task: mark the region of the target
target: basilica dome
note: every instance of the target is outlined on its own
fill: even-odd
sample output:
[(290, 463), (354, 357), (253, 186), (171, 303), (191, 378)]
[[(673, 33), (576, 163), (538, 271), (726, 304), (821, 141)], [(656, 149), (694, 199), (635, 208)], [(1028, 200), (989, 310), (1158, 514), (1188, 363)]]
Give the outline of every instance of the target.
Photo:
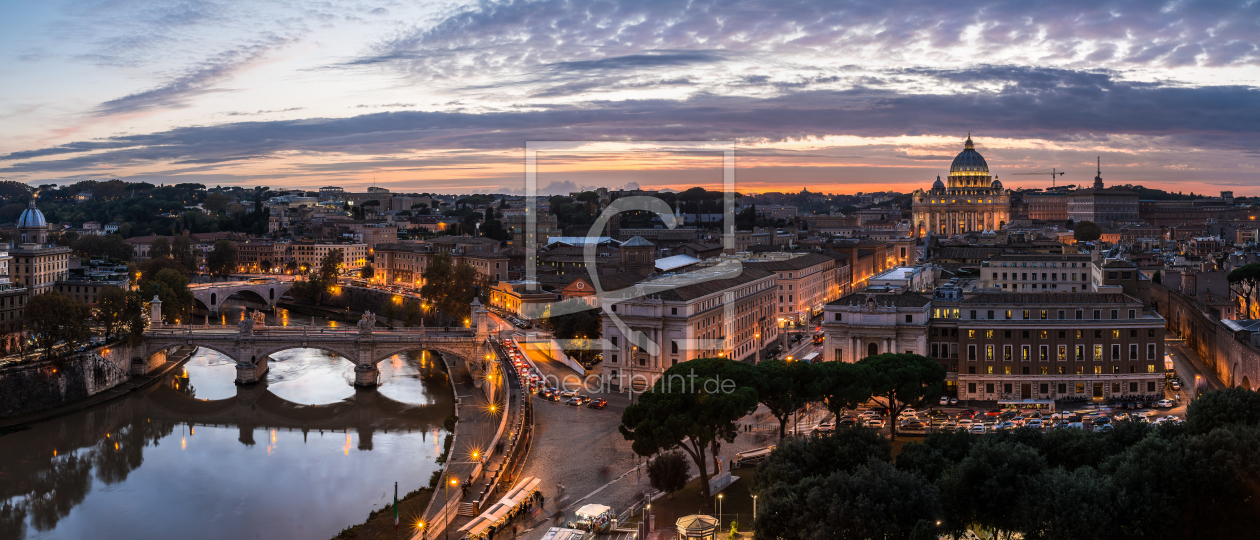
[(965, 149), (956, 156), (952, 163), (950, 171), (950, 176), (989, 176), (989, 169), (985, 160), (975, 149), (969, 134), (965, 144)]
[(23, 211), (17, 222), (17, 227), (22, 228), (47, 228), (47, 223), (44, 215), (35, 205), (35, 200), (31, 199), (26, 210)]

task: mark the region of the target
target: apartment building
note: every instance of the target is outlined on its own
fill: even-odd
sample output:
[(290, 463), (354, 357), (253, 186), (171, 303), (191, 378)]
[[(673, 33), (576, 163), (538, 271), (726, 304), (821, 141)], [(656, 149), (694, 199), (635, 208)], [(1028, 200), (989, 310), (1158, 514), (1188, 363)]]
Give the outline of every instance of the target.
[(957, 374), (957, 390), (959, 399), (997, 400), (1002, 399), (1057, 399), (1067, 397), (1106, 398), (1128, 394), (1155, 394), (1163, 388), (1164, 318), (1129, 295), (1110, 293), (1040, 294), (1035, 293), (984, 293), (959, 301), (935, 301), (928, 333), (929, 355)]
[(1092, 272), (1091, 255), (1083, 254), (1001, 253), (994, 256), (981, 264), (978, 288), (999, 290), (1007, 292), (1089, 292), (1094, 290), (1091, 281)]
[(341, 250), (345, 267), (351, 270), (360, 268), (367, 264), (368, 246), (362, 243), (342, 243), (307, 241), (295, 241), (290, 244), (292, 252), (292, 261), (299, 265), (305, 265), (311, 268), (318, 268), (324, 257), (334, 250)]
[[(827, 279), (829, 273), (834, 276), (835, 259), (821, 254), (774, 254), (788, 257), (776, 260), (745, 260), (744, 264), (749, 267), (774, 272), (778, 286), (775, 319), (778, 327), (793, 327), (807, 325), (813, 315), (821, 313), (824, 305), (840, 296), (833, 280)], [(831, 287), (827, 286), (829, 282), (833, 283)]]
[[(698, 272), (713, 272), (714, 279), (694, 283), (682, 276), (666, 276), (636, 281), (629, 272), (607, 277), (605, 286), (611, 291), (625, 290), (628, 298), (606, 306), (602, 316), (604, 335), (604, 365), (614, 383), (623, 390), (633, 385), (636, 390), (651, 386), (665, 369), (684, 361), (698, 358), (719, 357), (750, 361), (778, 337), (776, 272), (745, 266), (732, 278), (717, 273), (727, 266), (719, 265), (690, 272), (688, 277), (695, 277)], [(629, 331), (622, 329), (611, 317), (616, 315)], [(642, 336), (642, 341), (637, 341), (634, 336)]]
[(130, 287), (130, 277), (126, 266), (117, 266), (113, 267), (71, 269), (67, 278), (56, 282), (55, 289), (67, 296), (90, 306), (96, 304), (99, 294), (104, 290), (111, 287), (125, 290)]
[(1124, 294), (1083, 292), (1062, 294), (994, 292), (965, 297), (958, 288), (944, 287), (929, 297), (909, 292), (897, 294), (858, 293), (831, 303), (825, 308), (826, 360), (851, 362), (884, 352), (906, 352), (924, 355), (939, 361), (947, 371), (946, 390), (962, 399), (985, 400), (1029, 399), (1046, 400), (1073, 397), (1099, 399), (1128, 394), (1156, 394), (1163, 386), (1164, 319), (1138, 299)]
[(373, 281), (382, 284), (407, 286), (417, 288), (423, 285), (422, 275), (431, 260), (438, 254), (449, 254), (456, 265), (466, 263), (473, 267), (491, 283), (507, 279), (508, 265), (509, 259), (507, 255), (488, 248), (488, 244), (482, 243), (453, 244), (433, 241), (428, 243), (414, 243), (380, 244), (375, 249), (373, 265), (374, 273)]

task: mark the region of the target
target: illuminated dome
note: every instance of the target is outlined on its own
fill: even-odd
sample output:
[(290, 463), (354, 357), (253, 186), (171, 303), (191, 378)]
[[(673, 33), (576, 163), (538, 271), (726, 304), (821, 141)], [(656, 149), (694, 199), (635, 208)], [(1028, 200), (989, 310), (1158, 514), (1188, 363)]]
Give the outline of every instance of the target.
[(936, 180), (933, 185), (932, 189), (945, 189), (945, 186), (941, 179), (939, 175), (938, 175)]
[(952, 163), (950, 171), (950, 176), (989, 176), (989, 169), (985, 160), (975, 149), (969, 134), (965, 144), (965, 149), (956, 156)]
[(1001, 189), (1003, 188), (1002, 183), (998, 180), (995, 179), (990, 186), (994, 189)]
[(32, 198), (28, 204), (28, 208), (22, 212), (16, 226), (22, 228), (47, 228), (47, 223), (44, 214), (36, 208), (35, 200)]

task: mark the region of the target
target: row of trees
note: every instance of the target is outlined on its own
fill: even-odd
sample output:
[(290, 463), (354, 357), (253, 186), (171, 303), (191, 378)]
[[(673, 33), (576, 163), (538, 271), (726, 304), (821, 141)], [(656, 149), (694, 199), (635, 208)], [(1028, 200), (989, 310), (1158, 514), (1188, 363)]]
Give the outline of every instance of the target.
[[(236, 187), (207, 189), (206, 185), (193, 183), (159, 186), (144, 182), (127, 182), (119, 180), (97, 181), (91, 180), (60, 186), (50, 184), (39, 186), (39, 206), (50, 224), (66, 221), (78, 224), (89, 221), (108, 223), (118, 219), (122, 221), (118, 232), (125, 238), (154, 234), (170, 235), (188, 231), (194, 233), (224, 231), (237, 231), (264, 235), (267, 231), (268, 214), (261, 204), (265, 198), (280, 194), (262, 186), (250, 189)], [(15, 221), (34, 194), (34, 188), (17, 182), (7, 181), (0, 184), (0, 223)], [(254, 201), (253, 213), (241, 204), (228, 202), (231, 196)], [(93, 192), (93, 199), (79, 202), (77, 195), (81, 192)], [(185, 207), (201, 204), (205, 211)]]
[[(882, 354), (851, 364), (840, 362), (810, 363), (773, 360), (752, 365), (720, 358), (697, 359), (678, 364), (666, 370), (652, 388), (624, 411), (620, 431), (637, 454), (647, 457), (679, 449), (691, 458), (701, 475), (701, 491), (708, 497), (708, 456), (712, 456), (714, 472), (718, 470), (717, 457), (721, 444), (734, 442), (740, 419), (756, 410), (759, 403), (766, 405), (780, 423), (780, 437), (784, 436), (787, 420), (808, 402), (821, 401), (830, 410), (837, 413), (873, 398), (887, 406), (894, 416), (908, 406), (919, 407), (939, 396), (945, 373), (940, 364), (926, 357), (910, 354)], [(895, 437), (895, 423), (890, 421), (890, 429)]]
[(754, 534), (759, 538), (924, 539), (973, 530), (992, 538), (1079, 539), (1250, 538), (1253, 518), (1260, 516), (1260, 462), (1254, 459), (1260, 447), (1260, 398), (1256, 393), (1238, 388), (1207, 393), (1189, 405), (1186, 424), (1147, 425), (1120, 421), (1111, 432), (1013, 430), (984, 435), (950, 432), (929, 435), (923, 442), (904, 445), (893, 463), (890, 442), (865, 428), (840, 429), (834, 435), (782, 443), (756, 471), (751, 489), (760, 499)]
[(98, 294), (95, 309), (91, 309), (83, 303), (55, 290), (36, 296), (27, 304), (24, 314), (25, 328), (38, 350), (48, 357), (60, 357), (58, 353), (73, 350), (94, 336), (104, 337), (108, 341), (116, 339), (125, 339), (134, 344), (139, 342), (146, 325), (144, 317), (144, 299), (139, 292), (125, 290), (115, 287), (103, 287)]

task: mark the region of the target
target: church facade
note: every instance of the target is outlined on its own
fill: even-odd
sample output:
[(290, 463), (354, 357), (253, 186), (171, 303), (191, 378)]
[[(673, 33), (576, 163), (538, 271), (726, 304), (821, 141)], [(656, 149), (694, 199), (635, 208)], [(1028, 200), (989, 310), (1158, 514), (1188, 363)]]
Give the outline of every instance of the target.
[(913, 230), (917, 236), (938, 235), (947, 236), (975, 231), (993, 231), (1004, 229), (1010, 220), (1010, 194), (997, 179), (991, 177), (987, 162), (974, 148), (972, 139), (969, 134), (964, 149), (953, 160), (947, 182), (942, 182), (939, 176), (930, 190), (916, 190), (912, 197)]

